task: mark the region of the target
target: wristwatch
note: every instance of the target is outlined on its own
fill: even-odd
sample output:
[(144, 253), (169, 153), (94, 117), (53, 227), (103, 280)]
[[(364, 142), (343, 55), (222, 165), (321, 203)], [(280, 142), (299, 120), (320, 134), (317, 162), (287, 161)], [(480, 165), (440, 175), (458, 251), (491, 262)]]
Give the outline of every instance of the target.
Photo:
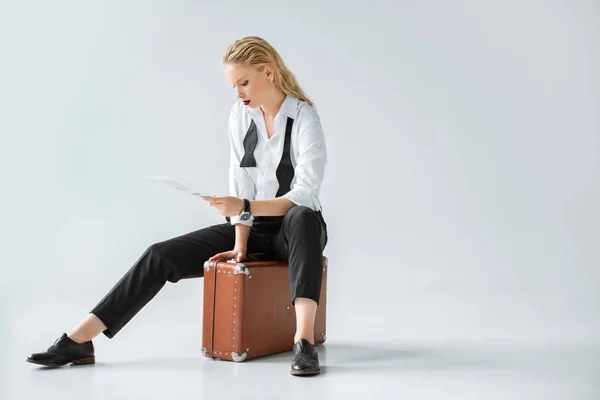
[(243, 199), (244, 203), (244, 208), (241, 214), (240, 215), (240, 219), (244, 221), (248, 220), (251, 216), (250, 207), (250, 201), (247, 199)]

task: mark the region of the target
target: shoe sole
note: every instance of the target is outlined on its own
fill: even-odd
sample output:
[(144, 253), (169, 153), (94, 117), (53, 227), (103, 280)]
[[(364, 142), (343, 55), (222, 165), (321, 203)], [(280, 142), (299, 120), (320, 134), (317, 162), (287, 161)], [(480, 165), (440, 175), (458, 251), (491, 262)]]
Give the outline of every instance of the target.
[(320, 370), (291, 370), (290, 373), (291, 375), (298, 376), (305, 376), (316, 375), (320, 374)]
[(58, 364), (39, 361), (29, 359), (25, 360), (30, 363), (51, 367), (60, 367), (68, 364), (79, 365), (88, 365), (95, 364), (95, 356), (91, 356), (93, 357), (89, 357), (75, 360), (68, 361), (64, 363), (58, 363)]

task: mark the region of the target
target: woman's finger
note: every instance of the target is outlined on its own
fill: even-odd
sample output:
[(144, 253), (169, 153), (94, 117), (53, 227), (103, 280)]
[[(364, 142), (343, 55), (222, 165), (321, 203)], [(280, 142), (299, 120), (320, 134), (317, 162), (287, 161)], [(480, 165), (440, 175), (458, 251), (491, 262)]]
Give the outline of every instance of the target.
[(218, 259), (228, 258), (230, 252), (222, 252), (224, 253), (219, 253), (215, 255), (210, 258), (209, 257), (209, 261), (212, 261)]
[(246, 257), (246, 251), (240, 251), (242, 250), (238, 251), (236, 255), (236, 259), (238, 262), (243, 261)]

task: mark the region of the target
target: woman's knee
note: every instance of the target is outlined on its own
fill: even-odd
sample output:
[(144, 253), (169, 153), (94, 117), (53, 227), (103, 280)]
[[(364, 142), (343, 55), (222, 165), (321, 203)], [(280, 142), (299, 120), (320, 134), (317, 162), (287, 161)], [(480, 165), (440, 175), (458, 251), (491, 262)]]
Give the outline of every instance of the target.
[(167, 242), (156, 242), (149, 246), (142, 257), (147, 259), (143, 263), (149, 272), (155, 275), (162, 276), (167, 280), (172, 281), (177, 281), (180, 274), (175, 264), (171, 260), (170, 262), (169, 254), (172, 250)]
[(289, 221), (293, 221), (294, 223), (301, 222), (306, 222), (319, 221), (318, 216), (316, 211), (311, 208), (304, 206), (295, 206), (289, 210), (286, 214), (284, 218)]
[(165, 255), (167, 251), (167, 246), (163, 243), (165, 242), (157, 242), (148, 246), (148, 247), (145, 252), (152, 256), (161, 257)]

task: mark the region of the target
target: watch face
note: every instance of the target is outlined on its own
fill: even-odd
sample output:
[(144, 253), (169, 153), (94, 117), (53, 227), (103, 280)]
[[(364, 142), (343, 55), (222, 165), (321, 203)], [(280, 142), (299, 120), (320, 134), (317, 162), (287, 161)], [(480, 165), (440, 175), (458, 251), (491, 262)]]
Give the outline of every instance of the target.
[(250, 213), (245, 212), (240, 215), (240, 219), (245, 221), (249, 219), (250, 217)]

